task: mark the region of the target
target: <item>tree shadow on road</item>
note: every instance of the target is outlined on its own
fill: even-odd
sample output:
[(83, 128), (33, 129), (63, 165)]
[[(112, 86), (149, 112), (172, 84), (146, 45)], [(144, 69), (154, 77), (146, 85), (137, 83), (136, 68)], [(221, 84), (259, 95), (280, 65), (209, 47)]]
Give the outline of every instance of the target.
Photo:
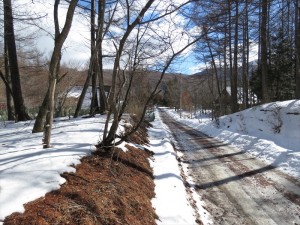
[(275, 169), (276, 168), (272, 165), (268, 165), (266, 166), (255, 170), (244, 172), (246, 173), (239, 174), (235, 176), (229, 177), (218, 181), (210, 182), (198, 185), (197, 183), (195, 186), (194, 186), (196, 190), (203, 190), (214, 187), (220, 186), (226, 184), (230, 182), (237, 181), (247, 177), (249, 177), (271, 170)]

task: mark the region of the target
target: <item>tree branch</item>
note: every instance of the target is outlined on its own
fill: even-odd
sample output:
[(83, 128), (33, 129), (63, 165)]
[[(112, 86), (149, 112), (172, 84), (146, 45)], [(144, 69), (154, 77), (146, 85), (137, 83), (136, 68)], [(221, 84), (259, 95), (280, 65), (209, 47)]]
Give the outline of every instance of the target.
[(147, 108), (150, 102), (159, 92), (157, 92), (157, 90), (166, 72), (174, 59), (178, 56), (188, 48), (203, 38), (204, 34), (202, 34), (197, 38), (195, 39), (180, 50), (172, 55), (168, 61), (167, 61), (163, 70), (161, 73), (161, 74), (160, 78), (151, 94), (146, 103), (144, 107), (142, 115), (139, 121), (132, 129), (132, 130), (122, 137), (121, 138), (118, 142), (115, 143), (115, 145), (118, 145), (125, 141), (128, 137), (138, 130), (144, 120), (145, 115), (147, 110)]
[(57, 83), (58, 83), (69, 73), (68, 72), (64, 73), (61, 77), (58, 78)]
[(0, 71), (0, 76), (4, 83), (6, 87), (12, 96), (13, 96), (12, 90), (9, 84), (1, 70)]

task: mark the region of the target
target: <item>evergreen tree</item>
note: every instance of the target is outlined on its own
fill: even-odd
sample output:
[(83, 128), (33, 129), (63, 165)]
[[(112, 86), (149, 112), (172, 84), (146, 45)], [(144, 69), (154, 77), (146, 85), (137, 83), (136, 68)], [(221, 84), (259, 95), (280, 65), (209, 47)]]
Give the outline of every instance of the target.
[[(270, 101), (280, 101), (293, 99), (295, 95), (294, 68), (295, 64), (291, 52), (292, 44), (289, 40), (284, 34), (283, 30), (281, 28), (277, 33), (271, 37), (272, 41), (270, 52), (270, 65), (268, 69), (266, 78), (267, 82), (267, 88), (270, 94)], [(250, 81), (250, 85), (252, 90), (257, 96), (259, 100), (262, 100), (262, 96), (261, 87), (262, 84), (260, 75), (261, 73), (261, 67), (259, 66), (253, 73)]]
[(272, 98), (272, 100), (276, 101), (289, 100), (294, 98), (295, 94), (294, 69), (294, 62), (293, 58), (291, 54), (291, 50), (292, 43), (289, 42), (288, 38), (284, 36), (283, 30), (280, 30), (276, 36), (272, 38), (271, 69), (268, 79), (269, 86)]

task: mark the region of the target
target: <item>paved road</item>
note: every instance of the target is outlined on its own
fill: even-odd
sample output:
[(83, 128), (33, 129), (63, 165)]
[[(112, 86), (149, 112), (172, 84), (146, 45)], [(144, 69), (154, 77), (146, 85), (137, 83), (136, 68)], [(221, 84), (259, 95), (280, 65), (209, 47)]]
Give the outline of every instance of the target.
[(221, 142), (209, 137), (202, 133), (184, 125), (178, 123), (162, 111), (161, 116), (172, 132), (176, 142), (177, 150), (183, 151), (184, 155), (182, 160), (189, 164), (190, 173), (196, 184), (195, 188), (206, 204), (206, 208), (211, 214), (215, 224), (219, 225), (224, 224), (236, 225), (247, 224), (253, 224), (268, 225), (275, 224), (282, 225), (286, 224), (291, 225), (300, 225), (300, 181), (281, 172), (276, 169), (271, 165), (267, 165), (255, 158), (235, 148), (226, 145)]

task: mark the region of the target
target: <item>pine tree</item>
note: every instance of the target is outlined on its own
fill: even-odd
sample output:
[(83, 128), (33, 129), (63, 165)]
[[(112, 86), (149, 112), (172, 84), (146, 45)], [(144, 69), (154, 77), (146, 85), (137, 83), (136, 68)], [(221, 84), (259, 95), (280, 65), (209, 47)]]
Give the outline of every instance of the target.
[(271, 59), (272, 65), (270, 70), (270, 74), (268, 76), (269, 88), (271, 92), (272, 99), (270, 100), (276, 101), (289, 100), (294, 98), (295, 94), (295, 88), (293, 68), (294, 61), (292, 58), (290, 49), (292, 45), (289, 41), (287, 37), (284, 36), (283, 30), (279, 30), (278, 34), (272, 38), (272, 50)]

